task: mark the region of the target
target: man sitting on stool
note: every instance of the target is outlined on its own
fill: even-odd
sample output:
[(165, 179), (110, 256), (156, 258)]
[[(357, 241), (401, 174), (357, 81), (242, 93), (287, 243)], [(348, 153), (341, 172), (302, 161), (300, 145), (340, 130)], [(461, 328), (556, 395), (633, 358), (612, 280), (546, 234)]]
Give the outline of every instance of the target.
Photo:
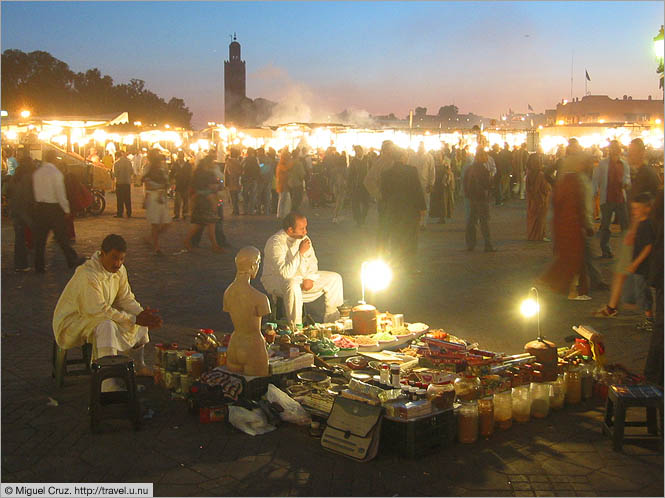
[[(79, 266), (63, 291), (56, 305), (53, 320), (53, 328), (56, 342), (63, 350), (80, 346), (87, 342), (93, 344), (93, 359), (133, 351), (137, 375), (150, 375), (150, 370), (145, 364), (143, 346), (149, 342), (148, 329), (157, 328), (162, 325), (162, 319), (150, 308), (144, 309), (135, 299), (128, 282), (127, 272), (123, 264), (128, 246), (120, 235), (110, 234), (103, 241), (101, 247), (85, 264)], [(113, 384), (114, 379), (108, 379), (104, 381)], [(116, 390), (117, 386), (111, 386), (111, 390)]]
[(330, 322), (335, 320), (340, 316), (337, 307), (343, 304), (343, 285), (341, 276), (337, 273), (318, 270), (318, 262), (310, 240), (307, 236), (307, 220), (305, 216), (294, 211), (285, 217), (282, 224), (284, 228), (269, 238), (264, 249), (265, 258), (261, 281), (267, 292), (283, 298), (288, 323), (302, 324), (302, 304), (312, 302), (325, 295), (325, 311), (324, 322)]

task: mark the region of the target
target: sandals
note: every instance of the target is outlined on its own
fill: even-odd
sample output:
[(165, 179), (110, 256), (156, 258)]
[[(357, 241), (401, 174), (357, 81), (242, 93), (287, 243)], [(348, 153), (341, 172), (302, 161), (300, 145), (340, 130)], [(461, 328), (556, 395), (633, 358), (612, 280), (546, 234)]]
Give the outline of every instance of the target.
[(606, 304), (604, 307), (596, 311), (591, 314), (595, 317), (606, 318), (611, 318), (616, 317), (618, 313), (618, 309), (611, 310)]

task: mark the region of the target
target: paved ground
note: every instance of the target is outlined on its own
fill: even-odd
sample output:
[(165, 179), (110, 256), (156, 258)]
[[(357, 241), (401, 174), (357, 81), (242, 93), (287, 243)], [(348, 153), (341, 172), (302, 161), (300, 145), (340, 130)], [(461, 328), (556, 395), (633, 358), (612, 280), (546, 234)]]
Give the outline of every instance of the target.
[[(200, 424), (188, 414), (182, 401), (170, 401), (164, 392), (144, 381), (143, 405), (156, 413), (138, 433), (122, 422), (107, 426), (103, 434), (91, 435), (86, 414), (88, 378), (67, 378), (65, 387), (58, 392), (50, 376), (51, 316), (59, 294), (71, 275), (58, 248), (52, 242), (46, 251), (50, 266), (45, 276), (13, 273), (13, 230), (2, 220), (2, 482), (154, 482), (156, 495), (184, 496), (265, 495), (340, 496), (348, 495), (635, 496), (663, 496), (663, 452), (660, 443), (645, 441), (626, 444), (622, 453), (612, 452), (609, 441), (599, 433), (602, 408), (591, 403), (550, 415), (547, 419), (518, 426), (471, 446), (457, 445), (416, 461), (385, 454), (364, 466), (326, 452), (302, 428), (286, 425), (267, 435), (251, 438), (224, 424)], [(518, 303), (551, 259), (551, 244), (525, 241), (525, 201), (512, 201), (492, 211), (491, 231), (499, 253), (465, 252), (462, 211), (459, 207), (451, 223), (431, 226), (420, 237), (422, 274), (408, 281), (395, 281), (389, 290), (371, 299), (382, 309), (404, 313), (408, 321), (423, 321), (497, 351), (517, 352), (536, 335), (534, 323), (525, 323), (518, 313)], [(179, 254), (188, 223), (174, 222), (164, 239), (165, 258), (154, 257), (142, 239), (148, 227), (142, 209), (133, 220), (114, 218), (115, 195), (108, 193), (109, 207), (101, 217), (77, 220), (77, 251), (90, 256), (107, 233), (121, 233), (129, 242), (127, 265), (133, 290), (142, 304), (160, 308), (166, 326), (152, 334), (152, 341), (190, 343), (193, 330), (204, 327), (230, 332), (230, 320), (221, 311), (221, 295), (234, 275), (233, 254), (214, 255), (205, 247), (197, 255)], [(633, 328), (640, 316), (632, 312), (607, 322), (588, 315), (606, 300), (608, 292), (595, 292), (591, 302), (573, 302), (544, 293), (542, 325), (546, 337), (562, 345), (573, 324), (589, 323), (605, 334), (609, 359), (641, 373), (650, 336)], [(360, 262), (373, 253), (371, 230), (357, 230), (348, 218), (339, 225), (330, 224), (331, 209), (309, 209), (310, 231), (321, 267), (342, 273), (348, 300), (358, 300)], [(227, 217), (226, 233), (235, 249), (250, 244), (261, 248), (278, 223), (270, 217)], [(609, 283), (610, 263), (598, 262)], [(58, 406), (47, 406), (48, 397), (58, 400)]]

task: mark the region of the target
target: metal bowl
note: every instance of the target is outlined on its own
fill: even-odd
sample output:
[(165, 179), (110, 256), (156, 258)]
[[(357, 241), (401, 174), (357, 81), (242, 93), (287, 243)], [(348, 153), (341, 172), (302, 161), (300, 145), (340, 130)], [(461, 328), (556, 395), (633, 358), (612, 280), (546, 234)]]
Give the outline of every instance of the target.
[(314, 370), (307, 370), (309, 371), (304, 371), (297, 374), (297, 378), (302, 381), (316, 383), (324, 382), (331, 379), (326, 373), (320, 371)]

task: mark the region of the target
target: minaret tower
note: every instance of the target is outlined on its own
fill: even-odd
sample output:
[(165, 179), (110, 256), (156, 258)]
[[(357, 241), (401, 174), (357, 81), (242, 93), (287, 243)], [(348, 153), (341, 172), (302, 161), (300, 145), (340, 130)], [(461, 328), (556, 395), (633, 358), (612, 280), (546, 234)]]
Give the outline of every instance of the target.
[(242, 118), (241, 107), (240, 105), (246, 97), (246, 72), (245, 61), (241, 60), (241, 47), (236, 38), (235, 32), (232, 41), (229, 46), (229, 60), (224, 62), (224, 84), (225, 106), (225, 122), (227, 125), (232, 124), (241, 125)]

